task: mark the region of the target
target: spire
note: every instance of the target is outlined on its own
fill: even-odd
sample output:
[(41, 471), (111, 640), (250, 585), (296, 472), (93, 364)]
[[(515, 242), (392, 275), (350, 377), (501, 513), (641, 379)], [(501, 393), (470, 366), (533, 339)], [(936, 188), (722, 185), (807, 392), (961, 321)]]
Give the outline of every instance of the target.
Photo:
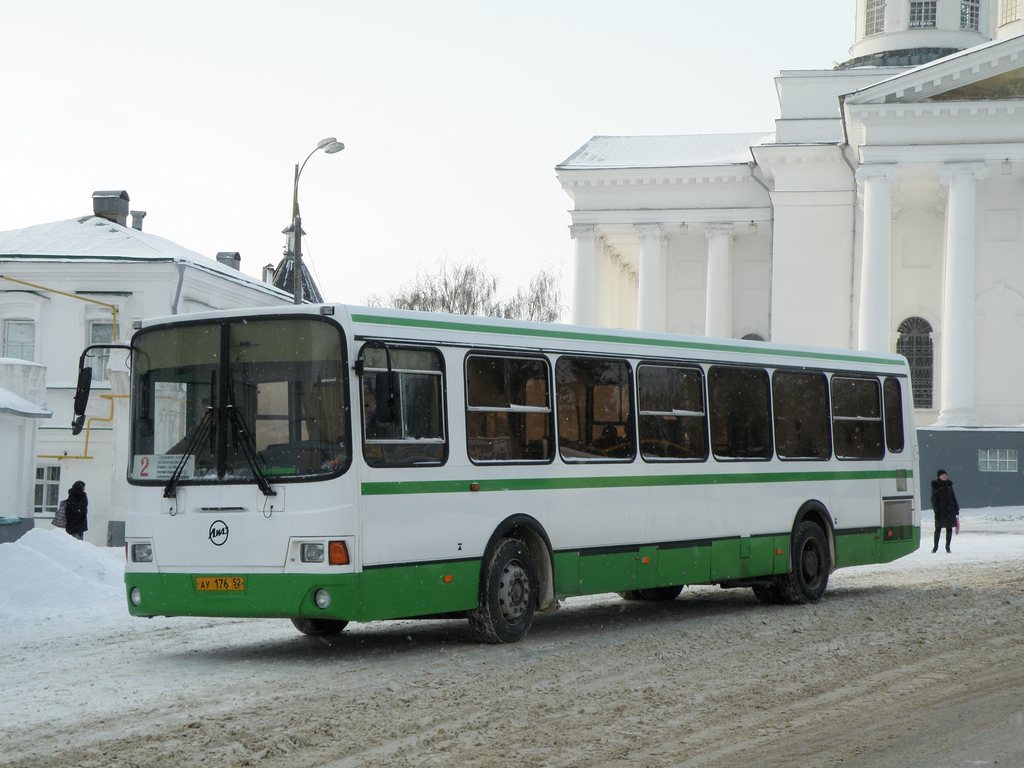
[[(282, 231), (286, 236), (285, 253), (275, 269), (273, 275), (273, 286), (294, 295), (295, 275), (295, 262), (292, 245), (293, 241), (293, 229), (291, 225)], [(324, 300), (312, 276), (308, 270), (304, 259), (301, 265), (301, 294), (303, 303), (322, 303)]]

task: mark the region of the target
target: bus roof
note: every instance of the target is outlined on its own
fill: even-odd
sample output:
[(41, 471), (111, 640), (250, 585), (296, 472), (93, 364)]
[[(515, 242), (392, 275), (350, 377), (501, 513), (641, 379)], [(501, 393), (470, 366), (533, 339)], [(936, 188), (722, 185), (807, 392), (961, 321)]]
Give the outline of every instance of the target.
[(576, 325), (510, 320), (495, 318), (336, 304), (305, 305), (240, 309), (153, 318), (142, 321), (139, 327), (147, 329), (166, 324), (188, 323), (225, 318), (306, 315), (329, 316), (350, 327), (354, 337), (456, 344), (467, 346), (506, 346), (522, 349), (562, 352), (570, 351), (638, 356), (671, 357), (683, 354), (709, 360), (722, 359), (735, 360), (738, 355), (785, 364), (880, 369), (894, 373), (907, 371), (907, 363), (902, 355), (726, 338), (717, 338)]

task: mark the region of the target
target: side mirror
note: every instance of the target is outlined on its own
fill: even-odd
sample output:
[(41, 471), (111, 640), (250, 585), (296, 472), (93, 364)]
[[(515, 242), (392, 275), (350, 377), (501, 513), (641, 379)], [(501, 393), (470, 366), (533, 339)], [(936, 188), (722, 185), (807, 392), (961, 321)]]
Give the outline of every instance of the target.
[(80, 370), (76, 389), (74, 397), (74, 415), (71, 426), (72, 435), (76, 435), (80, 434), (83, 428), (85, 420), (85, 412), (87, 407), (91, 389), (92, 367), (85, 367)]

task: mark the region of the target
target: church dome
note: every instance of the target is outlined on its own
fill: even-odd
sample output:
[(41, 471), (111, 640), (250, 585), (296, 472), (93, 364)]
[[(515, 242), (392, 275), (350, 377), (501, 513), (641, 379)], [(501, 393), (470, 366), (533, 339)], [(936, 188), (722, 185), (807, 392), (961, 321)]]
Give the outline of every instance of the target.
[(857, 0), (855, 41), (850, 50), (851, 59), (837, 66), (841, 69), (871, 66), (916, 66), (989, 41), (992, 27), (991, 12), (996, 0)]

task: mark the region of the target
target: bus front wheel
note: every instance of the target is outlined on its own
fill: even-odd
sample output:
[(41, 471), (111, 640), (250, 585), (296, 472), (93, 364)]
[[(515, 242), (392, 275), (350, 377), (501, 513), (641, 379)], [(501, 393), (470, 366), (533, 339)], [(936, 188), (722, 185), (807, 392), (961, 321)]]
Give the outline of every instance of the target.
[(526, 636), (531, 626), (536, 604), (537, 581), (529, 549), (523, 542), (513, 539), (501, 539), (487, 558), (483, 573), (478, 607), (469, 614), (469, 622), (474, 632), (481, 641), (493, 644), (517, 642)]
[(819, 600), (826, 590), (831, 567), (829, 546), (825, 533), (818, 524), (804, 520), (797, 527), (792, 538), (792, 551), (791, 570), (785, 575), (778, 577), (777, 588), (783, 602), (791, 604), (813, 603)]
[(297, 630), (306, 635), (313, 636), (332, 636), (340, 634), (347, 627), (348, 622), (343, 620), (319, 619), (307, 618), (292, 618), (291, 621)]

